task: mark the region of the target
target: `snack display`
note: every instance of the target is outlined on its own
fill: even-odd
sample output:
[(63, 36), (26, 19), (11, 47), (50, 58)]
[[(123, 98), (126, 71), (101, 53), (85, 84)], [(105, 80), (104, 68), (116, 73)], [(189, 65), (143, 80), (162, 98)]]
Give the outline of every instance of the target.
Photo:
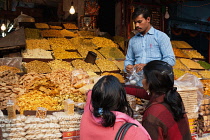
[(114, 62), (110, 61), (107, 59), (97, 59), (96, 62), (96, 64), (102, 72), (107, 71), (119, 71), (118, 67), (116, 66)]
[(55, 116), (51, 115), (47, 115), (46, 118), (38, 118), (35, 116), (27, 116), (26, 120), (25, 121), (25, 125), (24, 127), (26, 131), (25, 130), (26, 135), (25, 138), (30, 139), (51, 139), (56, 140), (61, 138), (62, 134), (59, 129), (60, 129), (60, 125), (58, 124), (58, 120)]
[(40, 73), (47, 73), (51, 72), (50, 66), (45, 62), (36, 60), (29, 62), (25, 64), (24, 65), (25, 69), (26, 68), (27, 73), (33, 72)]
[(81, 47), (80, 47), (77, 49), (80, 54), (81, 54), (83, 58), (87, 58), (86, 57), (89, 51), (91, 51), (95, 53), (96, 53), (97, 57), (97, 58), (101, 59), (105, 59), (104, 58), (101, 54), (102, 53), (100, 53), (96, 50), (95, 49), (83, 46)]
[(187, 42), (183, 41), (171, 41), (173, 44), (174, 45), (178, 48), (183, 49), (192, 49), (192, 45), (191, 47)]
[(49, 62), (48, 63), (48, 64), (50, 67), (52, 71), (66, 69), (64, 70), (71, 71), (73, 70), (73, 68), (69, 62), (64, 61), (57, 59), (54, 60)]
[(18, 84), (20, 76), (10, 71), (3, 71), (5, 72), (0, 72), (0, 87), (1, 91), (0, 98), (0, 109), (4, 110), (7, 106), (8, 101), (10, 100), (14, 100), (18, 95), (19, 94), (23, 94), (24, 92), (24, 90), (20, 89)]
[(48, 40), (50, 45), (51, 45), (52, 50), (57, 50), (55, 51), (64, 50), (75, 50), (75, 46), (67, 39), (65, 38), (49, 38)]
[(26, 136), (25, 127), (24, 129), (26, 117), (23, 115), (17, 115), (15, 119), (10, 119), (6, 116), (2, 117), (0, 117), (0, 128), (2, 129), (2, 133), (3, 139), (18, 140), (28, 140), (24, 137)]
[(188, 55), (183, 52), (185, 51), (177, 48), (173, 48), (174, 53), (176, 57), (185, 58), (190, 58), (190, 56), (188, 56)]
[(50, 45), (47, 39), (27, 39), (26, 42), (26, 49), (36, 49), (37, 48), (45, 50), (51, 50)]
[(198, 52), (196, 51), (198, 50), (184, 50), (182, 51), (186, 54), (192, 59), (192, 58), (205, 59), (204, 56), (203, 56)]
[(62, 27), (60, 26), (56, 26), (50, 25), (48, 26), (52, 29), (62, 29)]
[(120, 82), (121, 83), (125, 83), (125, 80), (123, 76), (117, 73), (112, 73), (106, 72), (101, 74), (103, 75), (101, 76), (106, 75), (112, 75), (116, 77), (117, 77)]
[(207, 70), (209, 70), (210, 68), (210, 64), (208, 62), (202, 61), (197, 61), (197, 63), (198, 63), (204, 68)]
[(196, 77), (201, 79), (202, 78), (199, 72), (195, 71), (185, 71), (185, 73), (187, 73), (195, 75)]
[(210, 78), (210, 71), (205, 70), (203, 71), (199, 71), (198, 73), (205, 79)]
[(61, 30), (60, 33), (61, 33), (63, 37), (77, 37), (78, 35), (78, 33), (76, 32), (69, 31), (65, 29)]
[(72, 64), (74, 68), (79, 69), (81, 69), (94, 72), (100, 72), (99, 68), (97, 66), (90, 63), (87, 63), (83, 60), (75, 59), (77, 60), (74, 60), (70, 63)]
[(58, 120), (60, 127), (60, 131), (62, 132), (66, 132), (70, 131), (79, 130), (80, 126), (80, 123), (82, 115), (81, 115), (77, 113), (76, 113), (73, 115), (67, 115), (66, 113), (62, 112), (54, 112), (53, 115), (56, 116), (56, 117)]
[(49, 25), (45, 23), (35, 23), (35, 27), (41, 29), (49, 29)]
[(48, 30), (41, 30), (41, 33), (42, 37), (62, 37), (62, 33), (61, 35), (60, 30), (50, 29)]
[(21, 71), (21, 70), (15, 67), (8, 66), (4, 65), (0, 66), (0, 72), (7, 71), (12, 71), (14, 73), (20, 73)]
[(54, 55), (55, 59), (69, 59), (82, 58), (78, 52), (74, 52), (74, 51), (71, 52), (63, 50), (54, 50), (53, 53), (53, 57)]
[(189, 59), (181, 58), (180, 61), (189, 69), (205, 69), (199, 65), (201, 64), (198, 64), (198, 63), (194, 61)]
[(36, 48), (38, 49), (27, 49), (22, 52), (22, 57), (25, 58), (41, 58), (44, 59), (42, 58), (47, 59), (53, 59), (51, 51), (47, 51), (42, 49)]
[(188, 119), (193, 119), (198, 117), (198, 102), (197, 97), (198, 99), (197, 95), (198, 97), (197, 92), (198, 88), (196, 87), (180, 87), (182, 88), (177, 87), (177, 90), (181, 97), (185, 107), (185, 111), (187, 112)]
[(173, 69), (174, 74), (174, 78), (175, 80), (179, 78), (180, 77), (185, 74), (185, 72), (179, 69)]
[(204, 91), (204, 95), (209, 95), (210, 97), (210, 79), (202, 79), (201, 82), (203, 83)]
[(180, 59), (176, 59), (176, 62), (174, 66), (172, 67), (175, 69), (185, 70), (189, 70), (184, 64), (180, 62)]
[(117, 59), (125, 59), (125, 56), (122, 51), (121, 51), (116, 47), (104, 47), (98, 50), (106, 59), (112, 58)]
[(25, 33), (26, 39), (40, 39), (41, 37), (40, 30), (39, 29), (25, 28)]
[(78, 31), (78, 34), (83, 37), (90, 38), (94, 38), (95, 34), (94, 32), (90, 31)]
[(66, 28), (64, 29), (77, 29), (79, 28), (75, 25), (77, 24), (69, 23), (65, 23), (62, 25)]
[(92, 41), (96, 46), (100, 48), (101, 47), (117, 47), (117, 43), (116, 45), (112, 40), (102, 37), (94, 37), (92, 40)]

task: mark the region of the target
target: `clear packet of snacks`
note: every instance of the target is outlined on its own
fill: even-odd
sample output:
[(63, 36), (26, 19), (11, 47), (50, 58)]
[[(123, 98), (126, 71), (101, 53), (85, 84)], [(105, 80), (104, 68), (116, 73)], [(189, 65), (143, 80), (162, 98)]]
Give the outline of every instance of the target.
[(127, 76), (126, 77), (127, 81), (126, 79), (127, 83), (126, 81), (125, 85), (133, 85), (137, 86), (137, 83), (141, 80), (143, 76), (143, 72), (141, 71), (137, 73), (136, 70), (136, 68), (134, 67), (132, 72), (130, 74), (129, 72)]
[(11, 119), (17, 118), (16, 117), (16, 109), (15, 104), (13, 100), (8, 100), (7, 105), (8, 118)]
[(64, 107), (64, 112), (69, 115), (70, 115), (74, 114), (74, 110), (75, 102), (74, 101), (70, 99), (67, 99), (63, 101)]
[(47, 114), (47, 109), (43, 107), (38, 107), (36, 111), (36, 117), (38, 118), (42, 118), (42, 119), (46, 118)]

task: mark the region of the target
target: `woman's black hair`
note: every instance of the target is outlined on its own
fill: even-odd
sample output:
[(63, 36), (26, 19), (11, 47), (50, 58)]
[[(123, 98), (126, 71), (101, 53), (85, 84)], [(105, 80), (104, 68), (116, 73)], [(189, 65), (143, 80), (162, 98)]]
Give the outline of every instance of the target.
[[(110, 111), (117, 111), (125, 113), (130, 116), (133, 117), (133, 111), (130, 106), (126, 98), (126, 92), (124, 88), (117, 78), (111, 75), (105, 75), (107, 76), (103, 76), (94, 86), (92, 90), (91, 103), (92, 103), (93, 111), (93, 115), (96, 117), (102, 117), (102, 122), (101, 122), (104, 127), (110, 127), (114, 126), (116, 118), (115, 114), (112, 112)], [(102, 109), (102, 112), (98, 111)]]
[(142, 14), (142, 16), (146, 19), (149, 17), (151, 17), (151, 13), (150, 9), (146, 8), (148, 7), (143, 6), (139, 6), (135, 8), (133, 13), (132, 14), (132, 18), (133, 20), (137, 17)]
[(174, 77), (173, 70), (172, 66), (167, 63), (163, 61), (157, 60), (155, 60), (148, 63), (147, 64), (143, 69), (144, 74), (146, 81), (149, 86), (149, 89), (148, 89), (150, 93), (158, 95), (162, 95), (165, 94), (164, 100), (170, 107), (173, 113), (174, 119), (177, 121), (184, 117), (185, 111), (181, 96), (179, 94), (174, 86)]

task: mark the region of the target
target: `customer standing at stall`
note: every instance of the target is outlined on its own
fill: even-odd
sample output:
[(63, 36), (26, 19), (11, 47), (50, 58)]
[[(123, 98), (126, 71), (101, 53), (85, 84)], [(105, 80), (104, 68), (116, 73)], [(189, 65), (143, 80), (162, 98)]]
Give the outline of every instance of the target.
[(143, 73), (144, 77), (142, 81), (143, 86), (144, 90), (138, 87), (131, 86), (129, 85), (125, 87), (127, 93), (134, 95), (137, 97), (150, 99), (148, 105), (147, 105), (143, 114), (142, 125), (148, 132), (153, 140), (191, 140), (191, 135), (188, 120), (181, 97), (174, 86), (174, 76), (172, 66), (165, 62), (159, 60), (155, 60), (146, 64), (143, 69)]
[(94, 86), (92, 90), (87, 93), (87, 99), (86, 103), (82, 117), (80, 127), (80, 140), (114, 140), (118, 130), (124, 123), (128, 122), (136, 124), (139, 127), (131, 126), (128, 130), (123, 140), (152, 140), (147, 132), (138, 121), (132, 118), (133, 112), (126, 98), (126, 93), (124, 88), (116, 77), (108, 75), (101, 78)]
[[(151, 22), (151, 14), (149, 10), (145, 7), (140, 6), (136, 8), (135, 9), (132, 15), (132, 19), (133, 19), (135, 24), (135, 28), (138, 32), (136, 35), (129, 40), (128, 48), (125, 61), (124, 63), (126, 72), (131, 73), (134, 67), (135, 67), (137, 71), (140, 75), (144, 65), (153, 60), (161, 60), (166, 62), (173, 66), (175, 63), (175, 58), (170, 39), (166, 34), (154, 28), (153, 27), (150, 22)], [(141, 81), (139, 81), (137, 85), (142, 86)]]

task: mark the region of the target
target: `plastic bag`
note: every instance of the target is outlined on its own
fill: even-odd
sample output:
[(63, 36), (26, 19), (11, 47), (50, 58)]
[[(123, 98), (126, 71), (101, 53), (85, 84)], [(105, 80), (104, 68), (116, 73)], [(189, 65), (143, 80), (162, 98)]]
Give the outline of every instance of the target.
[(135, 67), (134, 67), (132, 72), (128, 74), (126, 78), (127, 78), (127, 83), (126, 81), (125, 85), (131, 85), (142, 86), (142, 83), (141, 83), (143, 76), (143, 71), (138, 72), (137, 74), (136, 69)]
[(177, 90), (183, 90), (188, 87), (196, 87), (198, 88), (197, 93), (197, 100), (200, 107), (201, 100), (203, 100), (203, 93), (204, 93), (203, 89), (203, 85), (201, 81), (194, 75), (192, 74), (187, 73), (185, 74), (176, 80), (175, 79), (174, 86), (175, 86), (179, 89)]

